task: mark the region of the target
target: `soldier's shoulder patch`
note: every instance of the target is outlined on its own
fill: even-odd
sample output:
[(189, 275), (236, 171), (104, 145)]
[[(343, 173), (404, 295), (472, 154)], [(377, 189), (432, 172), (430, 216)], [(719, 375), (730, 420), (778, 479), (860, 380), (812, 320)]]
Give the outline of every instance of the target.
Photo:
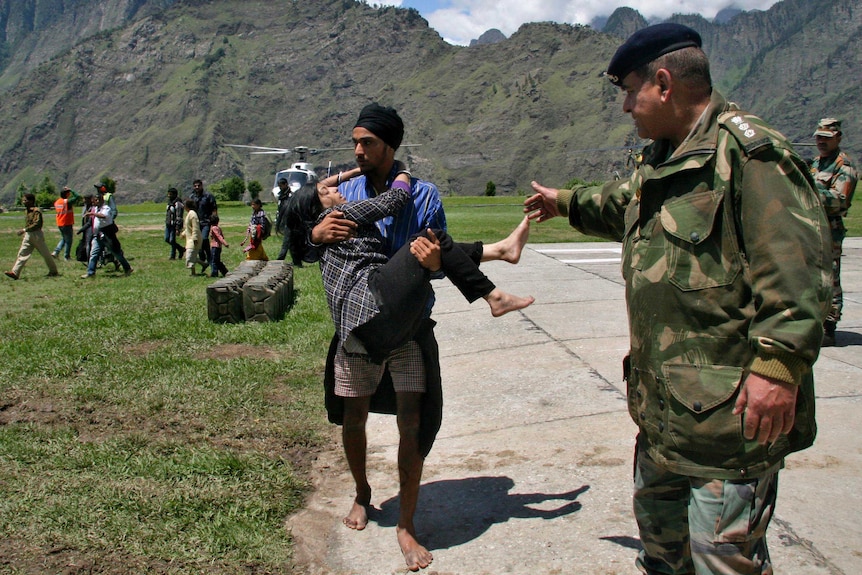
[(738, 111), (730, 111), (720, 115), (718, 121), (723, 126), (736, 138), (744, 152), (749, 156), (773, 147), (774, 141), (772, 132), (759, 118), (742, 113)]

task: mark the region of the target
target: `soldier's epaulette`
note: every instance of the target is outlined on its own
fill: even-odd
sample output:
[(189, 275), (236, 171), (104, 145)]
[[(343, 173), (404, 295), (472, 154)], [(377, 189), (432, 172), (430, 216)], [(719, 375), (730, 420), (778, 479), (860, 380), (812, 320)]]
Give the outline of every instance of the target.
[(746, 155), (751, 156), (773, 147), (774, 141), (770, 129), (761, 122), (757, 117), (745, 115), (738, 111), (730, 111), (719, 115), (718, 122), (722, 125), (736, 138)]

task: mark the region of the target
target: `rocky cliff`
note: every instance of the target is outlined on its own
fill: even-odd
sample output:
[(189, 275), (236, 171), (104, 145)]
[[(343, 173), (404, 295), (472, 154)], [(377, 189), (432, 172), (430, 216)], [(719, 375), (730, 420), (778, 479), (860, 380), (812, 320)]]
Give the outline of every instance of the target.
[[(266, 2), (261, 0), (88, 1), (89, 10), (35, 11), (52, 2), (17, 2), (34, 8), (30, 17), (0, 0), (6, 64), (0, 81), (0, 200), (8, 201), (22, 181), (31, 184), (49, 174), (55, 182), (83, 189), (103, 174), (118, 180), (118, 196), (124, 201), (154, 198), (172, 184), (185, 191), (196, 176), (210, 182), (236, 174), (268, 185), (275, 170), (295, 159), (253, 155), (224, 146), (229, 143), (326, 148), (349, 147), (349, 133), (358, 110), (372, 99), (397, 107), (407, 123), (406, 142), (422, 145), (401, 151), (416, 173), (437, 182), (443, 193), (478, 195), (493, 180), (500, 195), (527, 191), (531, 178), (559, 186), (574, 176), (601, 180), (625, 171), (625, 150), (607, 150), (637, 143), (630, 119), (622, 114), (619, 94), (601, 75), (621, 38), (646, 22), (634, 11), (621, 9), (607, 21), (613, 35), (582, 26), (528, 23), (506, 40), (462, 48), (446, 44), (415, 10), (374, 7), (352, 0)], [(858, 83), (859, 0), (785, 0), (766, 12), (741, 13), (722, 25), (695, 16), (675, 17), (701, 31), (720, 89), (792, 137), (810, 141), (814, 122), (823, 115), (845, 117), (846, 147), (855, 153), (854, 137), (862, 127), (853, 113)], [(24, 47), (59, 27), (80, 29), (83, 40), (68, 34), (69, 48), (48, 55)], [(350, 152), (330, 152), (313, 157), (319, 166), (350, 166)]]

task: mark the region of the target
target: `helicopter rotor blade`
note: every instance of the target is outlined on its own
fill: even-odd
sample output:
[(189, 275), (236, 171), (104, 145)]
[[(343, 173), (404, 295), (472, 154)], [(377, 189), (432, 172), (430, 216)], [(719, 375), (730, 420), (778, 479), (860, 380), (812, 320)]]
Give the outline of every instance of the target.
[(322, 152), (343, 151), (351, 151), (355, 149), (354, 147), (339, 147), (337, 148), (325, 148), (321, 149), (315, 148), (309, 148), (308, 151), (309, 154), (314, 155)]
[(293, 149), (250, 145), (224, 144), (227, 146), (237, 148), (241, 148), (255, 150), (252, 154), (280, 154), (284, 155), (293, 153)]

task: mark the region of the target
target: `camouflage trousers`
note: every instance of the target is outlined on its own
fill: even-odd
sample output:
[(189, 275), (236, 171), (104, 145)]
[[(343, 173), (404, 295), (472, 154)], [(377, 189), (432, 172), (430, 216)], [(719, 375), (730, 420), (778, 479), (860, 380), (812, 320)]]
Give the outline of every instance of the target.
[(832, 255), (833, 259), (832, 272), (833, 292), (832, 303), (826, 321), (837, 324), (841, 317), (843, 308), (843, 292), (840, 279), (841, 269), (841, 259), (843, 251), (843, 240), (846, 234), (845, 229), (836, 229), (833, 225), (832, 234)]
[(766, 530), (774, 509), (777, 491), (777, 468), (763, 477), (744, 481), (697, 478), (670, 473), (659, 466), (641, 450), (637, 452), (635, 466), (634, 510), (643, 548), (636, 561), (639, 571), (649, 575), (737, 575), (772, 575), (773, 571), (767, 547)]

